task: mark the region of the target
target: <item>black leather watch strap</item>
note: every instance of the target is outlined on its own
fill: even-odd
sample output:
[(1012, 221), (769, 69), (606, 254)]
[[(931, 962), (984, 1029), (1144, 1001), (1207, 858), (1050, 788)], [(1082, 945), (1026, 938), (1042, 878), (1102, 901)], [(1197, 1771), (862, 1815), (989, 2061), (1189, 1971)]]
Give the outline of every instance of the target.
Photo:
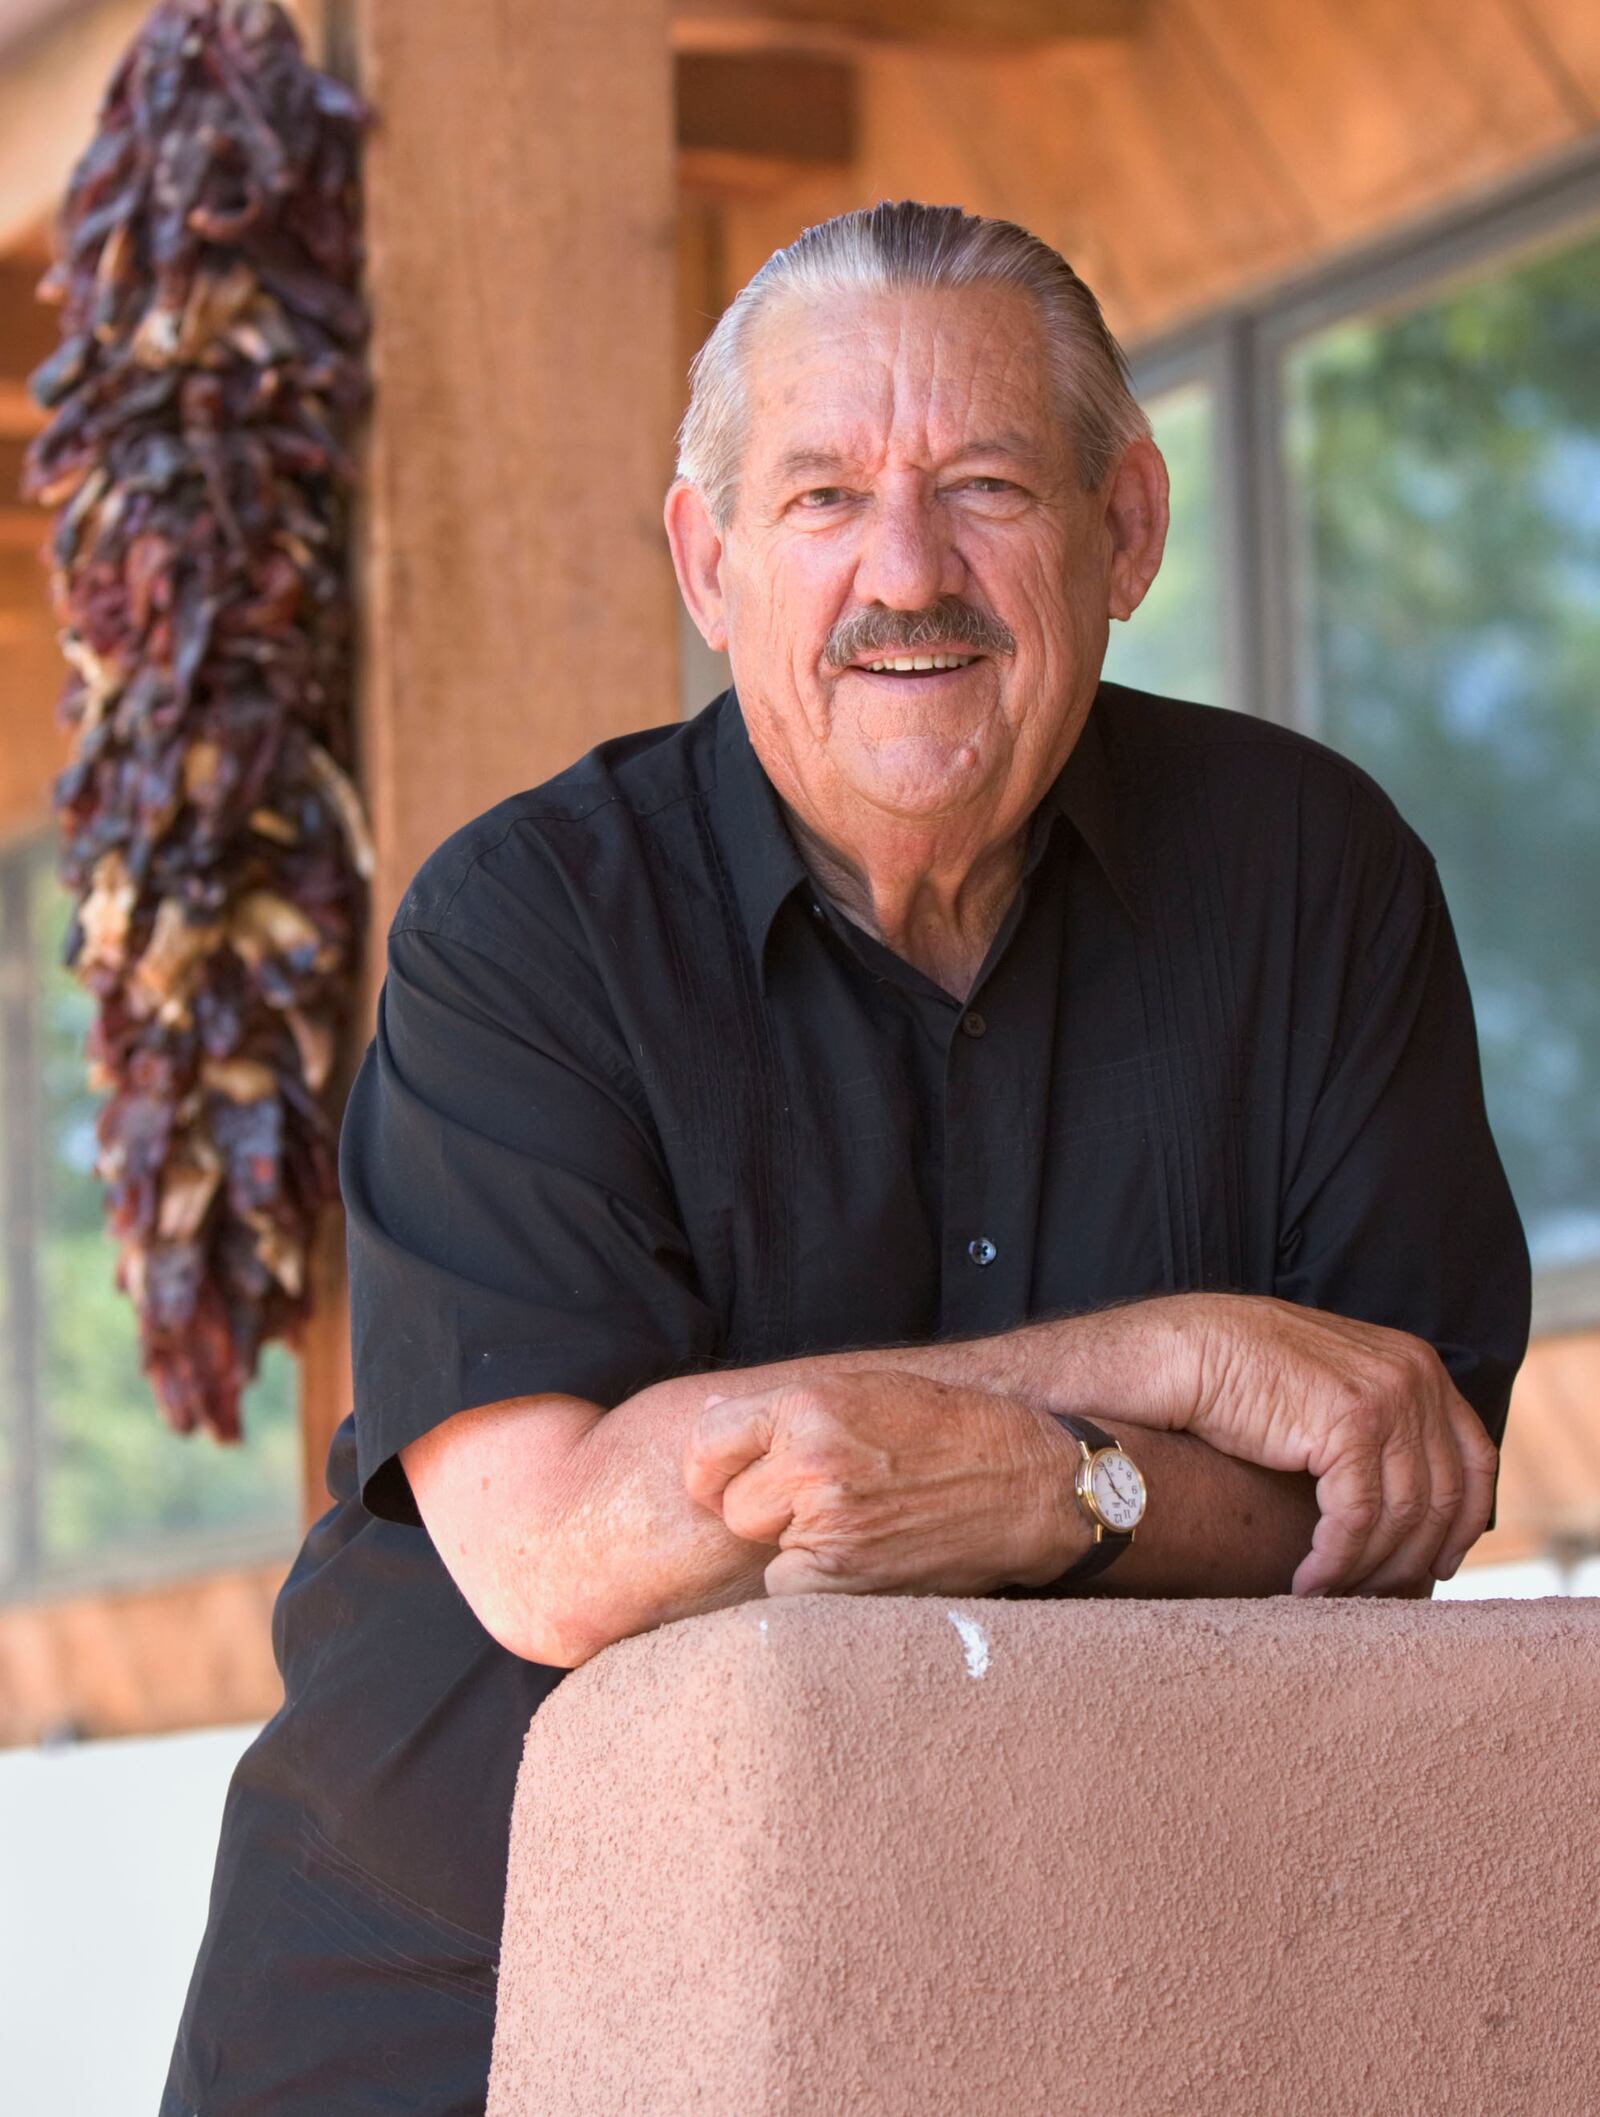
[[(1113, 1531), (1102, 1524), (1097, 1537), (1069, 1568), (1050, 1582), (1040, 1585), (1013, 1584), (998, 1592), (1007, 1600), (1051, 1597), (1103, 1571), (1133, 1542), (1133, 1534)], [(1072, 1435), (1093, 1450), (1120, 1447), (1115, 1437), (1084, 1416), (1051, 1411), (1050, 1415)]]
[(1080, 1414), (1067, 1414), (1053, 1411), (1049, 1413), (1070, 1432), (1085, 1441), (1091, 1449), (1120, 1448), (1120, 1444), (1115, 1437), (1086, 1417)]
[[(1099, 1524), (1099, 1533), (1088, 1549), (1060, 1579), (1064, 1581), (1077, 1581), (1091, 1577), (1107, 1568), (1133, 1541), (1132, 1533), (1115, 1531), (1103, 1524)], [(1093, 1450), (1120, 1447), (1115, 1437), (1084, 1416), (1052, 1413), (1059, 1423)]]

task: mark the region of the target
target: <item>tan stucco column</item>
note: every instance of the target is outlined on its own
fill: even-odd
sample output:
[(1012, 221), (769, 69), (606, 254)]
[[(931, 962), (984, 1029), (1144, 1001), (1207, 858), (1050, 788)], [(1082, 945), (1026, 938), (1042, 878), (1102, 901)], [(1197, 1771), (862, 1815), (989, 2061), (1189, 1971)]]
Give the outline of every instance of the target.
[[(359, 0), (353, 17), (354, 75), (378, 112), (365, 163), (376, 398), (368, 449), (361, 555), (360, 775), (378, 849), (370, 944), (349, 1066), (367, 1043), (392, 912), (420, 861), (450, 830), (503, 796), (547, 777), (603, 737), (677, 716), (676, 594), (660, 520), (680, 388), (675, 350), (672, 66), (663, 0), (548, 0), (517, 8), (476, 0)], [(318, 1261), (319, 1310), (303, 1349), (303, 1404), (308, 1515), (326, 1506), (321, 1476), (330, 1432), (350, 1407), (349, 1342), (338, 1215), (329, 1215)]]

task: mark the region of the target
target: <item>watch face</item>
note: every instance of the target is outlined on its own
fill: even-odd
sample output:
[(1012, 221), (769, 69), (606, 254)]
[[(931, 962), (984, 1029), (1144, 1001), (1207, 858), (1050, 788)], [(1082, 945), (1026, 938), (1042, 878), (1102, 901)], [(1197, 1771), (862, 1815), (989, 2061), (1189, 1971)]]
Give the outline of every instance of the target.
[(1090, 1494), (1103, 1522), (1116, 1532), (1130, 1532), (1141, 1519), (1146, 1503), (1146, 1489), (1141, 1474), (1129, 1457), (1117, 1450), (1105, 1450), (1096, 1455), (1089, 1476)]

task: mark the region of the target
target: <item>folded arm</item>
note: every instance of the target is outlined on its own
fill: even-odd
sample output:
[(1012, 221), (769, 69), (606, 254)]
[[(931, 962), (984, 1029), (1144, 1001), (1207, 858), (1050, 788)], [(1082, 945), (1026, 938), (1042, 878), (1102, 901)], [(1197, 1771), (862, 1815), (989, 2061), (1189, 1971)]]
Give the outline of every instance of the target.
[(500, 1643), (530, 1659), (574, 1667), (614, 1639), (774, 1591), (987, 1593), (1008, 1583), (1043, 1586), (1069, 1567), (1088, 1536), (1070, 1494), (1075, 1451), (1047, 1411), (1085, 1411), (1125, 1435), (1150, 1484), (1150, 1509), (1137, 1541), (1093, 1587), (1095, 1593), (1240, 1594), (1357, 1587), (1415, 1594), (1456, 1562), (1487, 1518), (1495, 1451), (1428, 1348), (1407, 1336), (1257, 1297), (1189, 1295), (1153, 1300), (959, 1343), (854, 1350), (657, 1382), (609, 1410), (572, 1396), (525, 1397), (461, 1412), (408, 1445), (401, 1457), (422, 1517), (464, 1595)]

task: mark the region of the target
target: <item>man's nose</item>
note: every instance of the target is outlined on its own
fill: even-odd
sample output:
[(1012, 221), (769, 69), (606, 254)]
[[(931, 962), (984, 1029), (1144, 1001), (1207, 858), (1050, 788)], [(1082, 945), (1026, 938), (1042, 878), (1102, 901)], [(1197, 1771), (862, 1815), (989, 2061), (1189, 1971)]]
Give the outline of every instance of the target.
[(952, 530), (937, 499), (909, 479), (905, 484), (876, 493), (865, 512), (857, 560), (855, 595), (862, 604), (879, 603), (889, 608), (924, 609), (944, 595), (958, 593), (964, 584), (964, 565), (954, 544)]

